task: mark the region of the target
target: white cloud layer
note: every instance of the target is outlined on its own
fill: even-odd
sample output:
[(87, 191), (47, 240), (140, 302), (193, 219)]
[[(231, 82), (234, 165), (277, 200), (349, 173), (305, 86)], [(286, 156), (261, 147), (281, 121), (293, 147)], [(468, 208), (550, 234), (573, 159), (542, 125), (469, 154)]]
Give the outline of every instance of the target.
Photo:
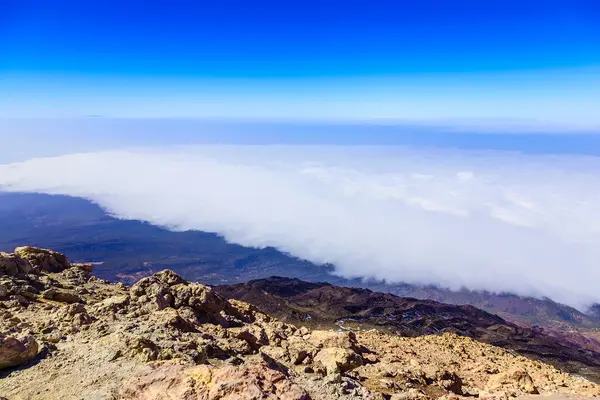
[(221, 233), (227, 240), (249, 246), (272, 246), (317, 263), (334, 262), (338, 274), (350, 277), (365, 276), (397, 282), (435, 284), (456, 289), (461, 287), (512, 292), (523, 295), (546, 296), (580, 308), (600, 298), (600, 158), (577, 156), (545, 156), (495, 152), (378, 147), (238, 146), (205, 146), (111, 151), (35, 159), (0, 167), (0, 190), (38, 192), (79, 196), (91, 199), (119, 217), (142, 220), (180, 230), (194, 229)]

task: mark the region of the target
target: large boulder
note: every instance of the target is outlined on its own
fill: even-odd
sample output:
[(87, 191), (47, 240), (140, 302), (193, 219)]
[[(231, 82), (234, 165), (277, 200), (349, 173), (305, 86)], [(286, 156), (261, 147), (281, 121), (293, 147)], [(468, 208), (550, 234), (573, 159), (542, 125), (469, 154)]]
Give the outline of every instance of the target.
[(352, 332), (321, 331), (312, 331), (307, 339), (308, 343), (318, 348), (335, 347), (339, 347), (359, 351), (356, 335)]
[(33, 336), (29, 335), (19, 338), (0, 335), (0, 370), (21, 365), (33, 359), (37, 355), (38, 349), (38, 345)]
[(142, 278), (130, 288), (130, 294), (132, 301), (147, 305), (152, 309), (157, 310), (161, 310), (165, 308), (174, 306), (174, 299), (170, 290), (171, 286), (186, 282), (180, 276), (169, 270), (165, 270), (148, 277)]
[(363, 360), (360, 355), (349, 349), (337, 347), (329, 347), (331, 348), (326, 348), (319, 351), (314, 360), (316, 363), (320, 363), (324, 368), (328, 376), (331, 375), (346, 372), (363, 365)]
[(56, 272), (60, 272), (71, 267), (66, 256), (60, 253), (50, 250), (27, 246), (15, 248), (14, 254), (17, 256), (28, 262), (33, 266), (36, 271)]
[(188, 306), (198, 312), (211, 313), (218, 313), (224, 310), (228, 307), (228, 302), (211, 288), (207, 286), (197, 283), (190, 283), (183, 285), (176, 285), (171, 289), (175, 300), (174, 304), (176, 309), (183, 306)]

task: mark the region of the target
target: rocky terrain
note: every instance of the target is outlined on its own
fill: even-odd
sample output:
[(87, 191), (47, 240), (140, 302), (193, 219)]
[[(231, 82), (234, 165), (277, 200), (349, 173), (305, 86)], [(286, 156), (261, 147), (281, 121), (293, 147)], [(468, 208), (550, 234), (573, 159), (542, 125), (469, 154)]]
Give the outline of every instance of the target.
[(140, 280), (131, 286), (110, 283), (92, 276), (90, 264), (72, 264), (60, 253), (22, 246), (11, 253), (0, 253), (0, 397), (7, 399), (306, 399), (429, 399), (474, 398), (505, 399), (514, 397), (555, 395), (559, 398), (578, 398), (600, 396), (600, 386), (581, 377), (562, 372), (552, 366), (479, 341), (452, 333), (414, 337), (403, 337), (379, 331), (321, 330), (277, 320), (245, 302), (226, 299), (211, 287), (186, 281), (172, 271), (166, 270)]
[(215, 287), (221, 294), (228, 298), (240, 300), (260, 306), (262, 310), (288, 323), (311, 326), (317, 329), (328, 329), (337, 328), (352, 331), (361, 331), (373, 329), (402, 336), (419, 336), (449, 332), (470, 337), (556, 366), (571, 372), (579, 374), (600, 383), (600, 343), (594, 338), (584, 336), (576, 332), (566, 332), (524, 327), (508, 322), (497, 316), (470, 306), (461, 306), (439, 303), (434, 301), (400, 297), (391, 294), (374, 292), (368, 289), (340, 287), (326, 283), (316, 283), (281, 277), (273, 277), (240, 284)]

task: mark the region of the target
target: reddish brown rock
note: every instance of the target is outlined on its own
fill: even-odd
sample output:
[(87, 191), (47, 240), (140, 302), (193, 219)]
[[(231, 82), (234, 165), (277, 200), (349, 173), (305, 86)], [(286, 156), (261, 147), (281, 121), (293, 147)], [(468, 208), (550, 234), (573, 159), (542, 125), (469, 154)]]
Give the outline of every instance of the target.
[(119, 396), (124, 400), (156, 400), (160, 399), (169, 400), (233, 400), (237, 399), (252, 400), (266, 399), (295, 400), (310, 400), (309, 395), (301, 388), (292, 382), (283, 374), (270, 368), (264, 364), (257, 364), (249, 366), (228, 366), (220, 368), (205, 365), (189, 368), (173, 365), (161, 367), (146, 376), (136, 379), (125, 385)]

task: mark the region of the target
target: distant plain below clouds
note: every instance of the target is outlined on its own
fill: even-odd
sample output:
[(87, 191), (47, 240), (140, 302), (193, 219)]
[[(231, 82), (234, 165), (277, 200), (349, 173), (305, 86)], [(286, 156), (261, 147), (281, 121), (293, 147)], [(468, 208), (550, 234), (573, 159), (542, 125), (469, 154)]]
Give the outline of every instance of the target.
[(224, 144), (237, 145), (243, 144), (262, 145), (270, 144), (293, 145), (407, 146), (414, 147), (455, 148), (475, 150), (491, 149), (522, 152), (530, 154), (571, 154), (600, 156), (600, 127), (594, 131), (581, 131), (514, 119), (492, 120), (442, 120), (370, 121), (361, 123), (333, 121), (291, 122), (282, 121), (156, 118), (99, 118), (47, 119), (43, 118), (7, 119), (0, 118), (0, 143), (11, 149), (0, 153), (0, 164), (22, 161), (35, 157), (49, 157), (67, 154), (145, 146), (156, 147), (178, 145)]
[(443, 287), (512, 292), (521, 295), (544, 296), (580, 308), (600, 300), (600, 200), (600, 158), (574, 155), (539, 155), (497, 151), (365, 146), (271, 146), (204, 145), (104, 151), (68, 155), (0, 165), (0, 190), (70, 195), (90, 199), (120, 218), (143, 220), (175, 230), (197, 230), (217, 232), (230, 241), (249, 246), (272, 246), (315, 263), (335, 263), (337, 274), (348, 277), (365, 277), (397, 282), (439, 285)]

